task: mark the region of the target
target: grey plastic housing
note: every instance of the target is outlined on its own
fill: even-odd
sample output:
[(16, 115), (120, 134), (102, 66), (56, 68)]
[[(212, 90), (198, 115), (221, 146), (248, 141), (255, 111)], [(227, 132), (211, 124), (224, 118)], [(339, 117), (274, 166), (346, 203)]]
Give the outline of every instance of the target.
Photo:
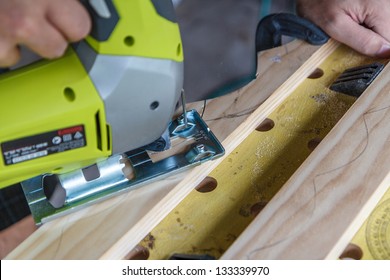
[(112, 135), (112, 144), (113, 154), (121, 153), (135, 149), (150, 143), (158, 139), (169, 125), (179, 99), (183, 85), (183, 63), (167, 59), (163, 59), (128, 56), (99, 55), (84, 42), (75, 48), (96, 89), (104, 103), (106, 119), (111, 127)]

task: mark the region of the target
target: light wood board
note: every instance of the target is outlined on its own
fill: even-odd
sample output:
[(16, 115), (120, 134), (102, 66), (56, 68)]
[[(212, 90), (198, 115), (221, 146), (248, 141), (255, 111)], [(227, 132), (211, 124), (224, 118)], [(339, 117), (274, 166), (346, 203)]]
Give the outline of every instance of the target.
[(224, 259), (337, 259), (367, 217), (390, 185), (390, 149), (388, 148), (390, 139), (390, 67), (387, 66), (376, 80), (354, 104), (346, 114), (283, 187), (223, 256)]
[[(194, 169), (146, 215), (135, 225), (102, 256), (103, 259), (113, 259), (122, 258), (128, 254), (130, 248), (135, 247), (142, 238), (152, 229), (171, 211), (216, 167), (224, 158), (219, 159), (202, 165)], [(223, 143), (227, 154), (231, 152), (260, 124), (305, 78), (310, 75), (313, 71), (328, 55), (334, 51), (338, 44), (332, 41), (322, 47), (316, 52), (284, 83), (258, 108), (236, 129), (227, 137)], [(250, 90), (254, 83), (245, 88)]]
[[(140, 223), (141, 219), (153, 210), (154, 206), (162, 200), (181, 180), (187, 176), (188, 172), (171, 177), (134, 191), (120, 197), (112, 199), (43, 225), (17, 248), (8, 255), (8, 259), (96, 259), (100, 257), (115, 244), (120, 237)], [(277, 88), (309, 58), (319, 48), (296, 41), (285, 46), (262, 53), (259, 57), (258, 78), (246, 87), (228, 95), (213, 100), (207, 101), (207, 106), (204, 118), (219, 139), (223, 140), (254, 110)], [(104, 254), (109, 258), (123, 258), (127, 252), (145, 236), (151, 228), (145, 228), (141, 231), (137, 231), (137, 235), (132, 242), (125, 244), (120, 254)], [(188, 106), (202, 111), (204, 102), (199, 102)], [(274, 73), (279, 73), (276, 77)]]
[[(218, 259), (242, 233), (261, 210), (274, 196), (305, 160), (314, 148), (329, 132), (355, 102), (356, 98), (332, 91), (328, 88), (338, 76), (346, 69), (375, 62), (386, 62), (360, 55), (346, 46), (337, 48), (319, 67), (322, 71), (318, 70), (303, 82), (268, 116), (266, 121), (255, 130), (209, 174), (207, 180), (202, 181), (200, 188), (191, 191), (148, 235), (141, 243), (139, 249), (148, 260), (159, 259), (168, 259), (175, 254), (207, 254)], [(215, 184), (206, 184), (212, 180)], [(205, 184), (207, 189), (201, 188)]]

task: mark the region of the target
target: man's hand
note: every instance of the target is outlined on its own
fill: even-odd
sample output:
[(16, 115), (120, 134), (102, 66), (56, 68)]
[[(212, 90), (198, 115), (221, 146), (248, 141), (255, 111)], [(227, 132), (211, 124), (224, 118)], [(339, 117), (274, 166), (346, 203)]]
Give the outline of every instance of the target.
[(29, 215), (16, 223), (5, 229), (0, 232), (0, 259), (4, 258), (22, 242), (34, 232), (37, 228), (33, 219), (31, 215)]
[(370, 56), (385, 57), (390, 57), (390, 0), (297, 0), (297, 10), (298, 14), (310, 20), (319, 26), (330, 36), (362, 53)]
[(90, 18), (87, 12), (78, 0), (0, 0), (0, 66), (10, 66), (16, 63), (20, 58), (19, 46), (23, 44), (42, 57), (51, 59), (62, 56), (66, 49), (69, 42), (73, 42), (81, 40), (89, 33), (91, 26)]

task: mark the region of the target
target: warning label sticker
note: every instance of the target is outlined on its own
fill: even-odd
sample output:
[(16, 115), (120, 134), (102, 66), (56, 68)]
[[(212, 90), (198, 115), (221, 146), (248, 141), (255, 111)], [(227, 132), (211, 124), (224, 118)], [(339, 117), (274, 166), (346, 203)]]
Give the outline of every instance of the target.
[(84, 127), (83, 125), (74, 126), (66, 128), (48, 132), (23, 138), (1, 143), (2, 156), (6, 165), (9, 165), (23, 162), (45, 156), (79, 148), (86, 146), (86, 139)]

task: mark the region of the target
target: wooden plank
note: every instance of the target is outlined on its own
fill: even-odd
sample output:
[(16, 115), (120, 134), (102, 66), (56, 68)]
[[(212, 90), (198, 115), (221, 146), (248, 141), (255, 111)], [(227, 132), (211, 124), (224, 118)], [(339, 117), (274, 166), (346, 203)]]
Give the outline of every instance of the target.
[[(78, 212), (45, 224), (10, 254), (7, 258), (14, 259), (94, 259), (102, 257), (109, 258), (124, 258), (127, 254), (151, 229), (176, 204), (192, 189), (201, 178), (207, 175), (202, 173), (210, 171), (216, 163), (215, 162), (196, 169), (191, 174), (183, 173), (139, 189), (117, 198), (111, 199)], [(296, 41), (280, 48), (269, 51), (259, 56), (259, 75), (257, 79), (244, 88), (226, 96), (208, 102), (204, 117), (207, 122), (219, 139), (223, 140), (288, 77), (298, 69), (318, 48)], [(314, 55), (311, 61), (321, 60), (335, 48), (335, 44), (331, 42)], [(314, 68), (315, 63), (311, 62), (294, 78), (304, 79)], [(203, 101), (190, 106), (202, 111)], [(262, 121), (253, 117), (250, 122), (254, 126)], [(184, 179), (188, 182), (194, 179), (191, 185), (184, 183), (177, 184)], [(263, 112), (264, 118), (269, 112)], [(272, 100), (280, 102), (276, 97)], [(291, 82), (284, 87), (291, 86)], [(279, 73), (278, 77), (273, 73)], [(234, 135), (229, 139), (235, 139)]]
[[(139, 250), (147, 253), (149, 260), (158, 259), (167, 259), (176, 253), (189, 254), (208, 254), (219, 259), (253, 220), (261, 210), (283, 186), (309, 155), (314, 148), (315, 144), (320, 142), (344, 115), (357, 99), (346, 95), (333, 92), (327, 88), (344, 70), (353, 67), (368, 64), (379, 60), (360, 55), (347, 47), (343, 46), (331, 53), (319, 67), (322, 71), (315, 71), (316, 75), (311, 75), (300, 84), (267, 118), (264, 124), (260, 125), (262, 131), (255, 130), (207, 176), (211, 179), (202, 182), (200, 188), (204, 190), (215, 185), (205, 183), (213, 178), (216, 185), (214, 190), (205, 192), (194, 190), (157, 225), (140, 244)], [(203, 189), (203, 185), (209, 186)]]
[[(136, 224), (104, 254), (102, 255), (102, 259), (114, 259), (123, 258), (128, 254), (130, 249), (135, 247), (142, 238), (148, 233), (194, 189), (225, 157), (219, 159), (200, 166), (194, 169), (146, 215)], [(284, 83), (258, 108), (235, 130), (227, 137), (223, 143), (227, 154), (233, 151), (261, 122), (307, 77), (311, 74), (314, 70), (328, 55), (334, 51), (338, 44), (331, 41), (315, 53)]]
[(342, 256), (346, 258), (350, 258), (358, 260), (390, 260), (390, 252), (388, 244), (390, 244), (390, 233), (389, 229), (390, 213), (390, 187), (365, 221), (350, 243), (343, 252)]
[(390, 139), (390, 68), (388, 65), (376, 80), (358, 100), (297, 171), (236, 241), (223, 256), (224, 259), (337, 259), (348, 243), (388, 188), (390, 184), (390, 151), (388, 147)]

